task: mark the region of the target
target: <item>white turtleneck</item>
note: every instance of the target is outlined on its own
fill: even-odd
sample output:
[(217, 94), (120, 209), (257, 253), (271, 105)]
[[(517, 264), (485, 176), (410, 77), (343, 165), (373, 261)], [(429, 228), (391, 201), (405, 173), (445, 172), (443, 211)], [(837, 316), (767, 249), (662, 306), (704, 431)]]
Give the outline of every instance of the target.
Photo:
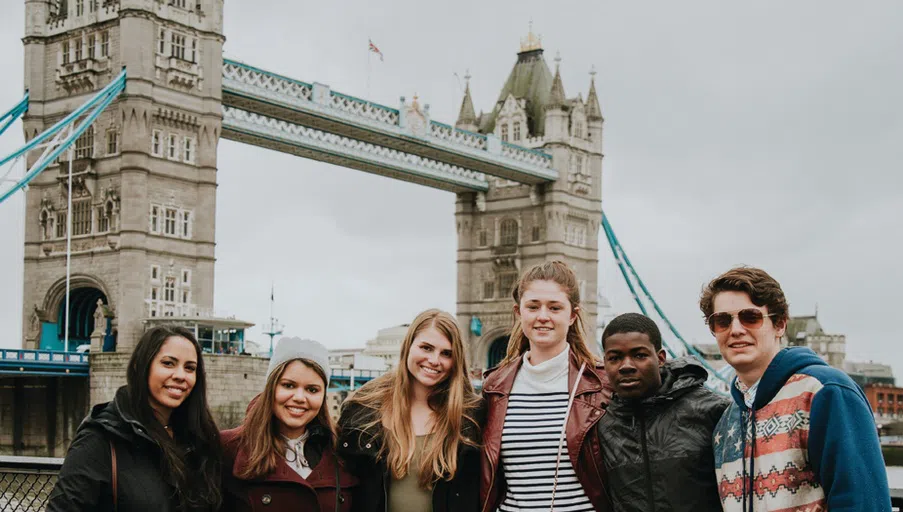
[[(569, 346), (558, 355), (537, 365), (530, 364), (529, 352), (524, 355), (523, 363), (516, 376), (509, 399), (502, 435), (501, 458), (507, 484), (507, 495), (498, 510), (506, 511), (549, 510), (550, 506), (560, 434), (563, 427), (569, 394), (568, 377), (570, 350)], [(567, 439), (564, 440), (558, 475), (558, 483), (555, 495), (555, 510), (591, 512), (593, 507), (576, 476), (567, 451)]]

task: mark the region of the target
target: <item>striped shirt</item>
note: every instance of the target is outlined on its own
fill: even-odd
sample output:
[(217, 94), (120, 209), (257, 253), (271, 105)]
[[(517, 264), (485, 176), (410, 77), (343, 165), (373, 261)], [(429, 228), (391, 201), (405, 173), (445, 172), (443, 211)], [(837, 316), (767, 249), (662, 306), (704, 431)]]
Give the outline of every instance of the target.
[[(507, 494), (498, 511), (550, 511), (555, 470), (560, 434), (564, 424), (569, 394), (567, 387), (569, 348), (559, 355), (536, 366), (531, 365), (526, 354), (522, 366), (515, 379), (509, 399), (502, 435), (501, 450), (502, 465), (507, 486)], [(556, 512), (592, 512), (593, 507), (577, 478), (569, 457), (566, 439), (563, 444), (558, 474), (558, 482), (554, 503)]]

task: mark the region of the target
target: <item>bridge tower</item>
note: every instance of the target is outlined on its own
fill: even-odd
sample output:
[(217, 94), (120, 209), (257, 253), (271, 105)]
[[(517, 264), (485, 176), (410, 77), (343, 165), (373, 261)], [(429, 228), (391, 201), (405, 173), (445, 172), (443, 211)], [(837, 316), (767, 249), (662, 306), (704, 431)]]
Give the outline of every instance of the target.
[(545, 61), (540, 39), (531, 32), (521, 45), (516, 62), (491, 111), (476, 116), (468, 82), (456, 127), (483, 133), (495, 143), (511, 143), (549, 152), (560, 177), (557, 181), (531, 186), (493, 178), (487, 193), (459, 193), (456, 205), (458, 244), (457, 315), (469, 346), (471, 368), (484, 369), (495, 365), (504, 355), (513, 319), (511, 292), (520, 272), (541, 261), (560, 259), (571, 265), (579, 279), (588, 339), (594, 349), (597, 298), (598, 240), (601, 217), (602, 131), (603, 120), (595, 88), (593, 71), (586, 100), (580, 95), (567, 99), (560, 73), (560, 59), (556, 57), (554, 76)]
[(70, 347), (93, 340), (92, 353), (113, 349), (127, 356), (144, 330), (143, 321), (149, 317), (186, 315), (213, 306), (216, 149), (221, 127), (221, 81), (223, 34), (223, 0), (26, 0), (25, 86), (30, 92), (31, 106), (23, 121), (26, 138), (31, 139), (102, 88), (125, 66), (128, 80), (125, 91), (75, 144), (72, 212), (67, 211), (68, 153), (31, 184), (26, 197), (23, 322), (24, 348), (62, 349), (65, 296), (67, 216), (72, 215), (72, 238)]

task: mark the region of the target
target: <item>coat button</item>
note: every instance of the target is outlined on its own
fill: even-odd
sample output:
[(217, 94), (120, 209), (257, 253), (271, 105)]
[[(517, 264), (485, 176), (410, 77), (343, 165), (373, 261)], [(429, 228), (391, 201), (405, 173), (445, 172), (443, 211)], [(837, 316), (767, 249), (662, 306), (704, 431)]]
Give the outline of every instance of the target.
[(368, 449), (372, 448), (371, 447), (371, 444), (369, 443), (367, 443), (365, 447)]
[(348, 443), (346, 442), (344, 442), (343, 445), (343, 447), (347, 448), (348, 447)]
[(268, 505), (271, 503), (272, 499), (270, 495), (268, 494), (264, 494), (261, 499), (262, 504), (264, 505)]

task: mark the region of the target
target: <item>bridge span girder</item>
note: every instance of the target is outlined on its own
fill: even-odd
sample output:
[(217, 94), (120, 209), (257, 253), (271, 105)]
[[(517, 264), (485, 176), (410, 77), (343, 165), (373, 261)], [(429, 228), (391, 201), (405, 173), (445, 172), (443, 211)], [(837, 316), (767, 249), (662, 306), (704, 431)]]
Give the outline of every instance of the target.
[(430, 120), (428, 108), (413, 103), (395, 109), (339, 93), (322, 84), (309, 84), (225, 58), (223, 65), (223, 105), (281, 120), (294, 124), (344, 136), (356, 140), (520, 183), (533, 185), (557, 180), (560, 173), (553, 167), (551, 156), (541, 151), (503, 142), (495, 136), (469, 132)]
[(222, 138), (363, 171), (421, 185), (457, 193), (466, 192), (486, 192), (489, 187), (484, 174), (445, 163), (374, 144), (295, 124), (282, 120), (224, 105)]

